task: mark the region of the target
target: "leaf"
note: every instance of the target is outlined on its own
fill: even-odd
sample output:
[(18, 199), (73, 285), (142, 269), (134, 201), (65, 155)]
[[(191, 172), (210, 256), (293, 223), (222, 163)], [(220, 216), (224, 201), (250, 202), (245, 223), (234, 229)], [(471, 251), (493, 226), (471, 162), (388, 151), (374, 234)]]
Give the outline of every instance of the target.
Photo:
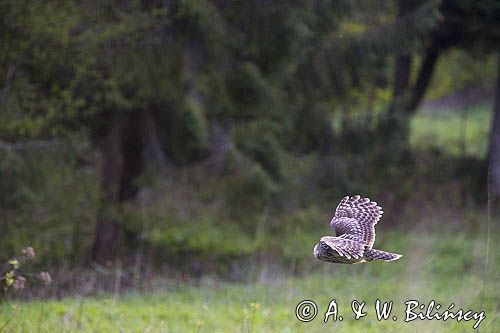
[(8, 262), (8, 264), (12, 265), (15, 268), (13, 269), (18, 269), (19, 267), (19, 261), (16, 259), (10, 259)]
[(13, 272), (8, 272), (7, 274), (6, 272), (5, 279), (5, 283), (6, 287), (11, 287), (14, 282), (13, 276)]

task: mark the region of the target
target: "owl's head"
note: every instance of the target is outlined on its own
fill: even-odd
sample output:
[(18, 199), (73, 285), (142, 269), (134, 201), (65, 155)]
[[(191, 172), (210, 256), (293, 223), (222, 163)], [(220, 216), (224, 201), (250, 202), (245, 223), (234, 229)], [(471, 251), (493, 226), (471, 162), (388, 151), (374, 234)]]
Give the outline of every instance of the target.
[(321, 249), (320, 242), (318, 242), (315, 246), (313, 252), (313, 254), (316, 259), (320, 259), (321, 253)]
[(315, 246), (313, 252), (314, 257), (317, 259), (321, 260), (325, 260), (329, 258), (329, 255), (331, 251), (330, 247), (323, 241), (320, 240)]

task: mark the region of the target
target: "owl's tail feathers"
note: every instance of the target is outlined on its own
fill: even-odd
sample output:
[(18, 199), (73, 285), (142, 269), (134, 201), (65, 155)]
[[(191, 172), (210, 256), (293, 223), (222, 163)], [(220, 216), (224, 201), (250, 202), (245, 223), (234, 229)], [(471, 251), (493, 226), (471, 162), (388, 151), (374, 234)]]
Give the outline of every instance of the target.
[(373, 249), (367, 249), (364, 254), (364, 256), (367, 261), (376, 260), (389, 261), (393, 261), (397, 260), (402, 257), (402, 255), (385, 251)]

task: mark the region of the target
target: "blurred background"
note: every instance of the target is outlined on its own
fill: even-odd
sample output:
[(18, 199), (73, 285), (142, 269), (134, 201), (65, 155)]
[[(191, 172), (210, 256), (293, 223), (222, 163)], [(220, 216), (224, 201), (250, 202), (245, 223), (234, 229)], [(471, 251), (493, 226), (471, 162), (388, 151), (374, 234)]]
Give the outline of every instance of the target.
[[(401, 275), (411, 276), (412, 252), (424, 257), (435, 247), (422, 244), (430, 232), (451, 237), (443, 251), (451, 256), (440, 267), (455, 267), (439, 278), (475, 270), (482, 277), (488, 241), (490, 260), (498, 248), (488, 228), (500, 189), (500, 2), (489, 0), (280, 1), (276, 0), (229, 1), (219, 0), (27, 1), (0, 1), (0, 254), (4, 261), (30, 244), (37, 253), (35, 265), (50, 271), (59, 283), (52, 286), (54, 294), (71, 292), (77, 282), (89, 286), (83, 293), (116, 288), (116, 269), (120, 270), (120, 287), (148, 288), (156, 275), (186, 282), (204, 277), (241, 282), (264, 281), (280, 274), (295, 276), (326, 267), (312, 258), (312, 248), (320, 237), (329, 233), (328, 223), (339, 200), (346, 195), (361, 194), (378, 202), (386, 212), (378, 227), (380, 248), (405, 254)], [(452, 261), (464, 243), (477, 250), (473, 259)], [(103, 278), (89, 279), (93, 273)], [(499, 300), (495, 290), (491, 300)]]

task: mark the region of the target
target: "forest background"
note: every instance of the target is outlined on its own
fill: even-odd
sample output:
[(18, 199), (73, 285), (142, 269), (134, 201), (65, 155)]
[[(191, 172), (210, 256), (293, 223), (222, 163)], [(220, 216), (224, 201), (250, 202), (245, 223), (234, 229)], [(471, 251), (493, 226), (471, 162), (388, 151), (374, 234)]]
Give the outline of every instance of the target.
[[(437, 289), (450, 275), (471, 274), (486, 284), (500, 276), (496, 228), (500, 190), (500, 2), (491, 0), (267, 1), (180, 0), (176, 1), (22, 1), (0, 1), (0, 246), (0, 256), (5, 262), (28, 245), (37, 251), (33, 270), (49, 270), (54, 282), (48, 290), (31, 283), (20, 295), (11, 288), (3, 294), (6, 299), (87, 295), (128, 290), (147, 292), (173, 284), (187, 287), (207, 280), (218, 283), (259, 284), (292, 276), (317, 286), (316, 273), (326, 269), (312, 258), (312, 248), (321, 236), (329, 233), (328, 222), (340, 198), (357, 193), (377, 201), (386, 213), (378, 226), (380, 247), (406, 254), (398, 276), (411, 276), (414, 255), (440, 259), (431, 270)], [(485, 299), (498, 317), (499, 289), (492, 286), (475, 299), (482, 306)], [(363, 281), (388, 266), (365, 269), (358, 278)], [(444, 239), (441, 247), (428, 244)]]

